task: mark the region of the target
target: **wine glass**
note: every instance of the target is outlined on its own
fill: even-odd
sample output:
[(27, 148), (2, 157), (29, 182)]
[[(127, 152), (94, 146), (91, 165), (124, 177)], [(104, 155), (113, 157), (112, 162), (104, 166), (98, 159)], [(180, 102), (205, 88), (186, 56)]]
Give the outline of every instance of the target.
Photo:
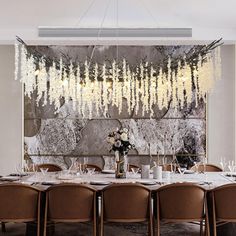
[(46, 175), (48, 171), (48, 168), (40, 168), (40, 170), (43, 176), (42, 179), (42, 181), (46, 181)]
[(220, 165), (222, 168), (223, 172), (225, 172), (227, 164), (226, 161), (225, 157), (221, 157), (220, 161)]
[(235, 165), (234, 161), (229, 161), (228, 166), (228, 167), (230, 171), (231, 177), (233, 176), (233, 173), (235, 169)]
[(94, 174), (95, 172), (95, 168), (86, 168), (88, 176), (89, 175), (90, 176)]
[(83, 159), (84, 169), (86, 169), (88, 162), (88, 157), (84, 157)]
[(167, 167), (167, 157), (164, 156), (162, 160), (163, 166), (163, 170), (166, 171)]
[(182, 175), (184, 174), (187, 169), (185, 164), (184, 167), (179, 166), (178, 168), (178, 172)]
[(134, 176), (135, 177), (139, 176), (138, 175), (139, 170), (140, 172), (140, 168), (136, 167), (132, 167), (134, 168), (131, 168), (132, 173)]
[(194, 160), (195, 172), (197, 175), (199, 172), (199, 162), (195, 161)]
[(21, 176), (23, 172), (22, 167), (22, 165), (18, 163), (18, 164), (15, 165), (15, 171), (17, 175)]

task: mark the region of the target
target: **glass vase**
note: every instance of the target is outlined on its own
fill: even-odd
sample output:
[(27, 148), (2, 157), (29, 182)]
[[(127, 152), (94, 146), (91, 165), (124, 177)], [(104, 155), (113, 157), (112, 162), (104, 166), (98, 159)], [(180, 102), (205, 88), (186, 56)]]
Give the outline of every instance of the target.
[(115, 177), (118, 178), (126, 178), (127, 166), (127, 155), (119, 153), (119, 157), (118, 158), (118, 153), (114, 154), (116, 155), (116, 168)]

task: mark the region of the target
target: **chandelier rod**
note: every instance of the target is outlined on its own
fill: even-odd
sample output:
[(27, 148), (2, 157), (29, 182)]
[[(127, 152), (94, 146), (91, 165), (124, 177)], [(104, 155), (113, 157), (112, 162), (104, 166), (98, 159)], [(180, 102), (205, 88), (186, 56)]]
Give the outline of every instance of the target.
[(81, 15), (77, 21), (76, 20), (75, 26), (79, 26), (79, 25), (84, 17), (88, 14), (89, 10), (91, 9), (95, 2), (95, 0), (91, 0), (91, 1), (87, 8), (86, 9)]

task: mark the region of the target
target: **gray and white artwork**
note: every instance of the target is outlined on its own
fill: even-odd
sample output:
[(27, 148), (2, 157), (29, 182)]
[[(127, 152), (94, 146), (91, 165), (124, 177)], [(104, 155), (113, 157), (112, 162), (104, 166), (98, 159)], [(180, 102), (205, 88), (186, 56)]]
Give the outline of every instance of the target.
[[(69, 164), (68, 159), (71, 157), (84, 157), (88, 156), (102, 167), (105, 157), (114, 155), (109, 152), (110, 147), (106, 140), (108, 133), (120, 127), (125, 127), (129, 129), (130, 133), (130, 141), (135, 145), (135, 149), (129, 152), (129, 156), (134, 158), (133, 160), (137, 161), (146, 156), (159, 154), (162, 155), (171, 155), (174, 153), (196, 156), (204, 156), (206, 152), (206, 111), (205, 104), (201, 103), (196, 107), (194, 101), (189, 107), (181, 109), (168, 108), (159, 111), (158, 107), (154, 107), (154, 117), (150, 118), (150, 114), (129, 114), (124, 109), (120, 115), (116, 108), (111, 106), (109, 108), (107, 114), (93, 114), (93, 119), (83, 119), (72, 107), (72, 102), (64, 104), (62, 99), (60, 113), (55, 113), (53, 105), (37, 106), (35, 99), (24, 98), (24, 119), (25, 127), (24, 129), (25, 155), (35, 161), (43, 159), (48, 162), (55, 162), (64, 168)], [(146, 58), (155, 63), (159, 63), (162, 55), (155, 46), (119, 46), (119, 58), (125, 57), (131, 65), (136, 65), (142, 58)], [(36, 48), (43, 53), (54, 58), (59, 58), (61, 53), (68, 56), (68, 60), (74, 59), (82, 61), (91, 54), (92, 46), (71, 46), (63, 47), (57, 46), (49, 47), (41, 46)], [(115, 46), (97, 46), (94, 52), (94, 60), (112, 60), (116, 54)], [(175, 55), (185, 50), (188, 46), (179, 47), (175, 50), (171, 47), (166, 46), (162, 48), (167, 52), (171, 52)]]

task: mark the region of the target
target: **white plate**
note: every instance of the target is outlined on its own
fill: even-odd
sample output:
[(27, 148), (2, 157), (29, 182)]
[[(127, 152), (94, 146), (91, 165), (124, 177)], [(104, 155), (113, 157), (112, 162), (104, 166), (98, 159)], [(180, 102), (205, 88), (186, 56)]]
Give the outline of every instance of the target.
[(196, 171), (190, 170), (185, 170), (184, 174), (194, 174), (195, 172)]
[(155, 185), (158, 183), (156, 181), (150, 180), (140, 180), (135, 182), (141, 184), (146, 185)]
[(7, 176), (0, 178), (0, 180), (7, 181), (16, 181), (20, 179), (20, 177), (18, 176)]
[(102, 170), (102, 173), (107, 174), (115, 174), (115, 170)]
[(108, 185), (112, 182), (106, 181), (104, 181), (100, 180), (102, 181), (97, 180), (99, 181), (95, 180), (97, 181), (91, 181), (90, 184), (93, 185)]
[[(62, 180), (72, 180), (73, 178), (73, 176), (67, 175), (60, 175), (62, 176), (58, 176), (57, 179)], [(47, 180), (47, 182), (48, 182), (48, 181)]]

